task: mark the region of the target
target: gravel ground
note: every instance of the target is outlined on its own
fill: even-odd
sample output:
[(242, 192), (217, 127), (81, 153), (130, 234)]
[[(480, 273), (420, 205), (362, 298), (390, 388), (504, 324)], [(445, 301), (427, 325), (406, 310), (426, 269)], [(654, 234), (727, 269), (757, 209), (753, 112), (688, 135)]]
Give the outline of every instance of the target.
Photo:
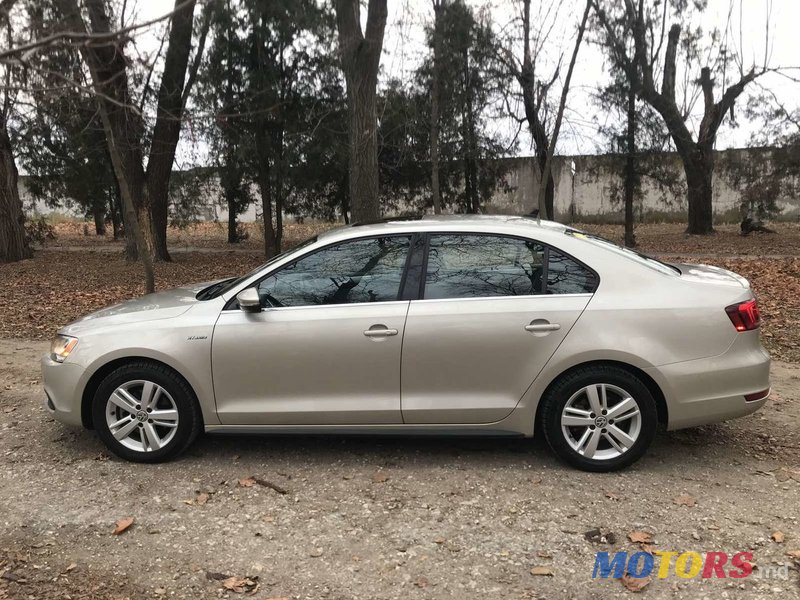
[[(647, 584), (641, 596), (679, 598), (800, 597), (798, 566), (786, 554), (800, 549), (800, 366), (776, 363), (773, 370), (774, 396), (759, 414), (725, 424), (659, 435), (647, 457), (625, 472), (605, 475), (576, 472), (555, 461), (541, 443), (524, 440), (204, 436), (178, 463), (151, 466), (128, 464), (108, 456), (94, 433), (63, 427), (42, 411), (38, 357), (47, 347), (41, 342), (0, 339), (0, 598), (208, 598), (240, 596), (224, 589), (224, 576), (250, 577), (257, 598), (590, 598), (633, 594), (618, 580), (591, 580), (595, 551), (639, 550), (626, 536), (636, 530), (653, 534), (653, 550), (752, 552), (757, 571), (747, 579), (680, 579), (674, 574)], [(788, 566), (788, 579), (756, 577), (767, 568)], [(121, 535), (112, 536), (116, 521), (133, 517), (136, 522)], [(606, 541), (588, 542), (584, 533), (599, 527)], [(551, 575), (532, 575), (535, 566)]]

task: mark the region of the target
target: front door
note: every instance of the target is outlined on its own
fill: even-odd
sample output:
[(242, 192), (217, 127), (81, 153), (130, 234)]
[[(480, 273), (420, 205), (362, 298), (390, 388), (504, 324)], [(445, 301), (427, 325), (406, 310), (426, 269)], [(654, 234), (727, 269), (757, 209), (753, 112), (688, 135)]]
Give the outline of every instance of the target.
[(437, 234), (430, 237), (423, 298), (411, 302), (406, 323), (402, 367), (402, 412), (405, 423), (489, 423), (501, 420), (509, 415), (575, 323), (588, 303), (596, 285), (595, 275), (580, 264), (556, 250), (530, 240), (507, 236), (468, 234)]
[(348, 241), (315, 250), (264, 278), (256, 285), (264, 309), (258, 313), (246, 313), (234, 307), (221, 313), (214, 330), (212, 345), (212, 366), (218, 415), (223, 424), (343, 425), (377, 423), (402, 423), (400, 407), (400, 355), (409, 301), (399, 301), (401, 282), (410, 243), (410, 236), (382, 236)]

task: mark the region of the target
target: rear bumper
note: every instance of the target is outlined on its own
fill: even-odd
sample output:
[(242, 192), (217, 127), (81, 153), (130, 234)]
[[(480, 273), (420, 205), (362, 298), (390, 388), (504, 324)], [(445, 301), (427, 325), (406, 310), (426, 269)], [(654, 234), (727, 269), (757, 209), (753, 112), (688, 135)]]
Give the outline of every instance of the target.
[[(646, 370), (660, 386), (665, 396), (668, 412), (668, 429), (672, 430), (718, 422), (751, 414), (763, 406), (767, 401), (769, 386), (770, 357), (758, 341), (758, 331), (740, 334), (728, 350), (719, 356), (670, 364), (652, 368)], [(753, 395), (758, 399), (748, 400), (744, 397)]]
[(65, 424), (78, 426), (82, 425), (81, 410), (81, 404), (80, 381), (84, 371), (83, 367), (73, 363), (57, 363), (45, 355), (41, 361), (44, 388), (46, 396), (44, 402), (44, 408), (57, 420)]

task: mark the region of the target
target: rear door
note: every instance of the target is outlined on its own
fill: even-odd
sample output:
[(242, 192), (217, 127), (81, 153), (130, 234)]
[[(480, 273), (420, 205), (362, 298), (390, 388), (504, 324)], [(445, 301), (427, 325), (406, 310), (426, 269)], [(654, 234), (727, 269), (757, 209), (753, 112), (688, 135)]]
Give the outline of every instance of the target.
[(424, 271), (421, 299), (411, 301), (404, 333), (401, 378), (401, 403), (404, 422), (418, 424), (467, 423), (487, 423), (502, 420), (513, 410), (527, 389), (568, 333), (588, 303), (597, 284), (596, 274), (557, 250), (531, 240), (501, 235), (443, 233), (429, 235), (426, 267)]

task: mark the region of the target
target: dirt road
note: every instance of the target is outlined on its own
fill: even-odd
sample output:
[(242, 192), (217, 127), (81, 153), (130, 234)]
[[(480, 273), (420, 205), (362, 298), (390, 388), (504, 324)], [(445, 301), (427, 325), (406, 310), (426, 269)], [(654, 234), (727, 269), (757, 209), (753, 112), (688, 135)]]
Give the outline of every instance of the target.
[[(0, 339), (0, 598), (194, 598), (239, 597), (235, 591), (224, 591), (224, 576), (248, 577), (258, 587), (255, 598), (590, 598), (632, 594), (617, 580), (591, 580), (596, 551), (639, 550), (626, 536), (636, 530), (653, 534), (652, 550), (752, 552), (757, 568), (745, 579), (680, 579), (673, 568), (666, 579), (654, 578), (639, 595), (656, 598), (709, 598), (800, 597), (798, 566), (786, 553), (800, 549), (800, 366), (775, 364), (773, 397), (759, 414), (725, 424), (659, 435), (646, 458), (625, 472), (601, 476), (574, 471), (556, 462), (542, 444), (525, 440), (203, 437), (180, 462), (153, 466), (133, 465), (108, 457), (94, 433), (62, 427), (43, 412), (37, 358), (47, 347), (43, 343)], [(120, 536), (111, 535), (117, 520), (133, 517), (136, 522)], [(606, 541), (590, 542), (583, 534), (599, 527)], [(547, 575), (532, 575), (535, 566)]]

